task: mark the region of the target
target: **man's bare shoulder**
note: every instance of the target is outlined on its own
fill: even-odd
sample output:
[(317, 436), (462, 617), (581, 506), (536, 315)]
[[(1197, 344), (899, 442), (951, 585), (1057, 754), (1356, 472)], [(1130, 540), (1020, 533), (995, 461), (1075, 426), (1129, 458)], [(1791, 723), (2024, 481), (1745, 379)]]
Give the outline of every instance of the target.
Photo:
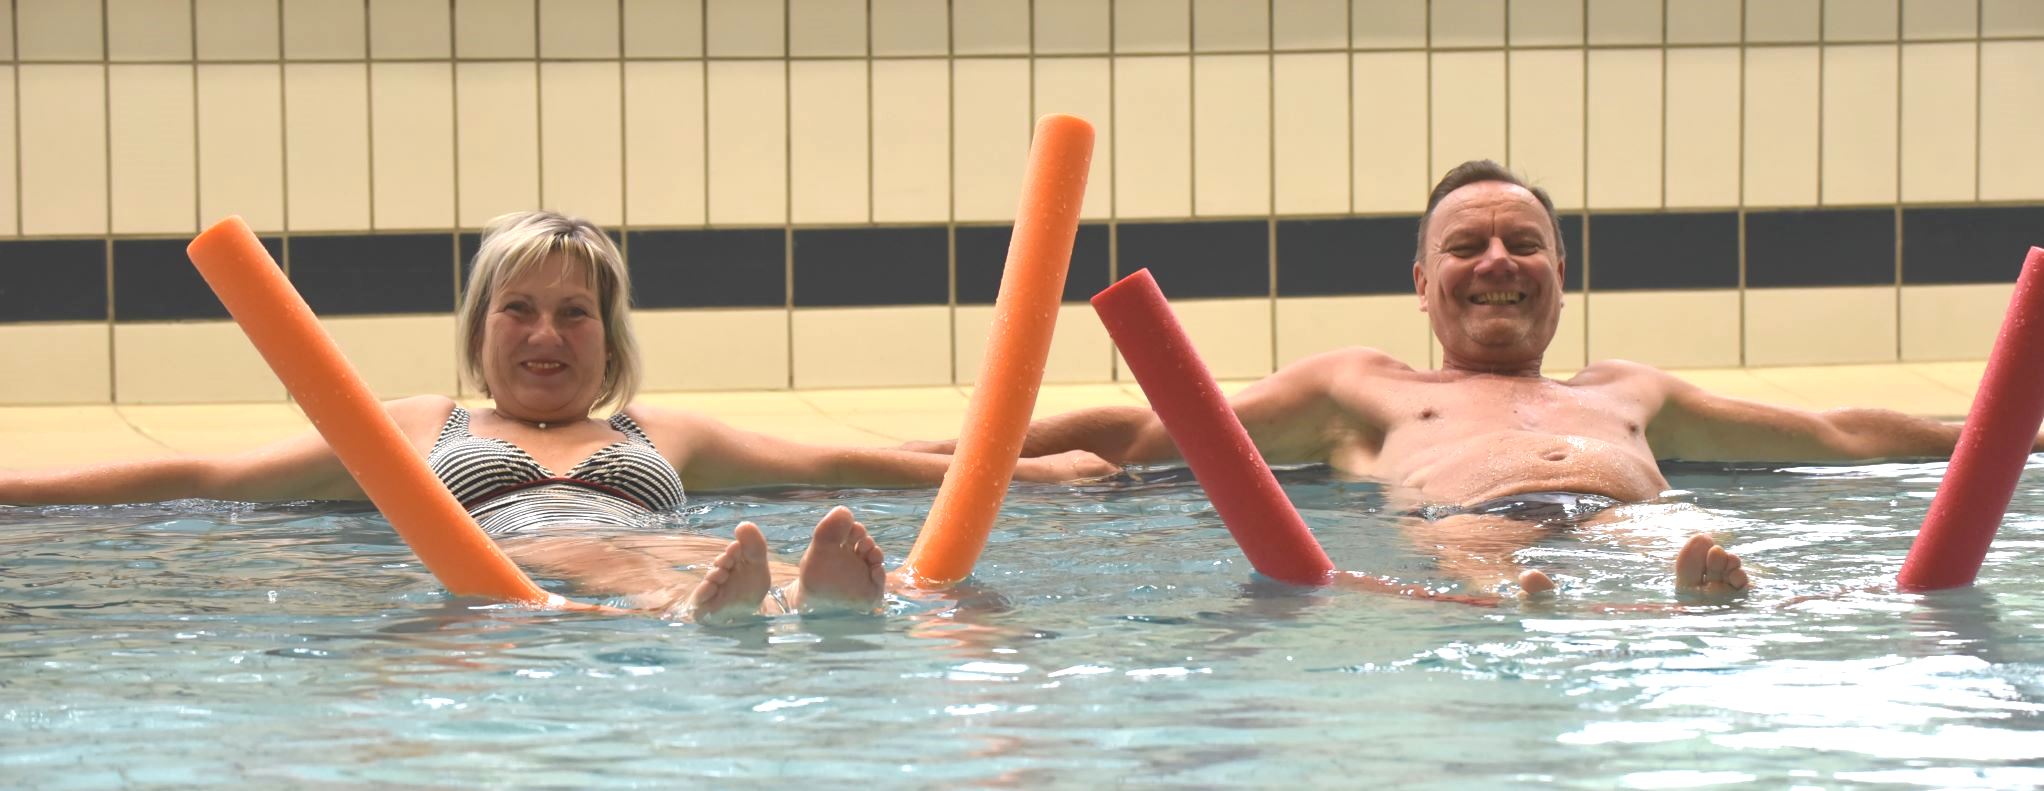
[(1416, 372), (1411, 366), (1380, 350), (1367, 347), (1346, 347), (1309, 356), (1289, 364), (1279, 371), (1278, 375), (1294, 374), (1321, 377), (1376, 376)]
[(1665, 389), (1681, 385), (1682, 381), (1669, 372), (1651, 365), (1620, 359), (1605, 359), (1590, 364), (1582, 369), (1567, 382), (1572, 385), (1593, 386), (1625, 385), (1644, 386)]

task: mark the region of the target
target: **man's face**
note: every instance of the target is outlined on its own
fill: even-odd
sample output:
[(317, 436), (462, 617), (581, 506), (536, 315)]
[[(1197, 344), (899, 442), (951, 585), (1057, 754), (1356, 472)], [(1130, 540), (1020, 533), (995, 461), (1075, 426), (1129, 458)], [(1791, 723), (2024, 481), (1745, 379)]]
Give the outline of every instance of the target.
[(1530, 190), (1495, 181), (1470, 184), (1453, 191), (1437, 205), (1426, 230), (1422, 259), (1414, 264), (1414, 280), (1423, 311), (1429, 313), (1432, 330), (1444, 348), (1446, 367), (1493, 371), (1537, 368), (1554, 335), (1560, 314), (1564, 263), (1556, 258), (1553, 229), (1544, 209)]

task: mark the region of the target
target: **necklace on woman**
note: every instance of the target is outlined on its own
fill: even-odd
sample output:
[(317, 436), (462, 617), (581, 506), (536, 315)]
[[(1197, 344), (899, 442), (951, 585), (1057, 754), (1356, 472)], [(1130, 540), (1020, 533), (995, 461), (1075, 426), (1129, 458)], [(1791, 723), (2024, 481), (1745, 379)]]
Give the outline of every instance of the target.
[(551, 423), (548, 421), (537, 421), (521, 418), (504, 413), (500, 408), (494, 411), (498, 416), (529, 425), (541, 430), (546, 430), (552, 425), (559, 425), (556, 423)]

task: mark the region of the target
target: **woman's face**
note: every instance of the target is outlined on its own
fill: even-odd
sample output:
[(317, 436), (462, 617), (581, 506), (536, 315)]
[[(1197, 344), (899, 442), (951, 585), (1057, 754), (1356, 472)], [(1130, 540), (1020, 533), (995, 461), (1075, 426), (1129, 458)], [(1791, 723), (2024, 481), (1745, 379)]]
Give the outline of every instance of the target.
[(557, 253), (526, 274), (503, 283), (491, 298), (483, 331), (481, 355), (484, 379), (494, 400), (520, 418), (535, 420), (580, 418), (587, 415), (602, 388), (608, 359), (599, 296), (587, 282), (585, 266)]

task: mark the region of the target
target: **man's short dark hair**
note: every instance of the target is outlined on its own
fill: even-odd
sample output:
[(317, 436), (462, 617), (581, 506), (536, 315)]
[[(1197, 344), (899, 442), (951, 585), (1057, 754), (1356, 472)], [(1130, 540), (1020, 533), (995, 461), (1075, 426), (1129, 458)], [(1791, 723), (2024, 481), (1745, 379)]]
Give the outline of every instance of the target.
[(1426, 235), (1431, 216), (1436, 207), (1447, 195), (1464, 186), (1484, 182), (1502, 182), (1526, 189), (1536, 197), (1549, 218), (1555, 242), (1555, 258), (1558, 263), (1566, 260), (1566, 250), (1558, 217), (1551, 198), (1544, 189), (1531, 185), (1506, 167), (1492, 160), (1484, 159), (1467, 161), (1451, 169), (1431, 191), (1425, 212), (1420, 219), (1415, 257), (1416, 263), (1424, 260)]

